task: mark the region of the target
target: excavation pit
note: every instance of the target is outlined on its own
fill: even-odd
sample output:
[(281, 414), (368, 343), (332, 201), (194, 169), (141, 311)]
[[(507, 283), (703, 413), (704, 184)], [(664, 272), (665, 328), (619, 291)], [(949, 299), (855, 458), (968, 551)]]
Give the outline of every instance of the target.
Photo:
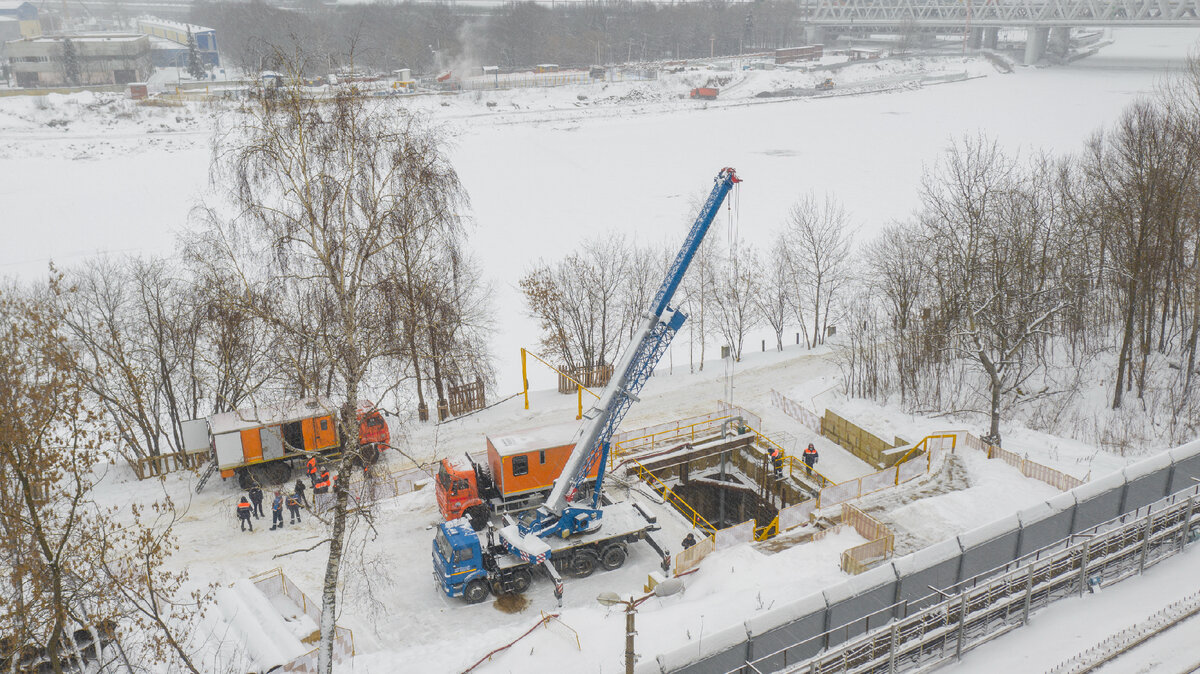
[(773, 521), (781, 508), (809, 499), (816, 493), (813, 486), (788, 474), (777, 475), (768, 457), (764, 439), (751, 432), (722, 438), (718, 436), (694, 443), (687, 443), (644, 456), (632, 465), (626, 466), (627, 470), (665, 497), (667, 491), (673, 492), (676, 507), (686, 516), (692, 516), (691, 509), (715, 529), (725, 528), (753, 519), (761, 527)]

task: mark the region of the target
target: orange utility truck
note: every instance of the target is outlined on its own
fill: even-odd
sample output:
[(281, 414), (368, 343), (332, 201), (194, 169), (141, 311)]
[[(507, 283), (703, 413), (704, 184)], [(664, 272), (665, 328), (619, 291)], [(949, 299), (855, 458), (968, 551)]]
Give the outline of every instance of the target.
[(719, 94), (719, 90), (714, 87), (699, 87), (691, 90), (690, 94), (690, 98), (695, 99), (712, 100), (717, 98)]
[[(222, 479), (237, 476), (240, 488), (246, 489), (254, 485), (282, 484), (292, 477), (291, 462), (302, 464), (314, 455), (329, 461), (341, 454), (343, 444), (337, 430), (337, 406), (325, 397), (311, 397), (212, 415), (208, 418), (183, 422), (184, 446), (190, 450), (210, 448), (214, 459), (212, 470), (219, 471)], [(371, 463), (378, 459), (378, 454), (390, 441), (388, 425), (372, 402), (360, 399), (358, 406), (359, 440), (362, 460)]]
[[(498, 513), (526, 510), (542, 504), (559, 476), (575, 444), (577, 431), (577, 424), (564, 424), (486, 437), (486, 465), (468, 455), (460, 459), (443, 459), (439, 467), (435, 491), (440, 510), (446, 522), (466, 516), (477, 530), (482, 529), (493, 512)], [(589, 467), (588, 477), (595, 478), (599, 467), (598, 463)]]

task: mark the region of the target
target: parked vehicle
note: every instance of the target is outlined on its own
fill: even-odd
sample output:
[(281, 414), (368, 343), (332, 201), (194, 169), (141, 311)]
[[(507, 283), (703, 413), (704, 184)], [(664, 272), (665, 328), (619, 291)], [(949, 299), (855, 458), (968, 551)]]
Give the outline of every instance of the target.
[[(292, 462), (303, 463), (315, 454), (329, 461), (340, 455), (344, 446), (337, 429), (337, 407), (326, 397), (311, 397), (258, 407), (245, 408), (185, 422), (183, 426), (184, 444), (187, 451), (210, 448), (214, 460), (204, 478), (218, 470), (223, 479), (237, 476), (240, 488), (247, 489), (254, 485), (282, 484), (292, 476)], [(364, 462), (374, 462), (391, 440), (387, 423), (371, 401), (360, 400), (358, 406), (360, 456)]]
[(833, 80), (830, 78), (825, 78), (816, 88), (819, 90), (829, 90), (833, 89), (835, 85)]
[[(461, 459), (443, 459), (439, 466), (435, 489), (438, 504), (444, 520), (449, 521), (466, 516), (477, 530), (482, 530), (492, 514), (525, 510), (542, 504), (562, 470), (575, 444), (576, 424), (554, 426), (486, 437), (487, 459), (485, 464), (476, 463), (469, 455)], [(587, 476), (595, 478), (599, 467), (590, 465)]]
[(690, 98), (695, 99), (704, 99), (709, 100), (718, 98), (719, 91), (717, 88), (709, 87), (699, 87), (691, 90), (690, 94)]

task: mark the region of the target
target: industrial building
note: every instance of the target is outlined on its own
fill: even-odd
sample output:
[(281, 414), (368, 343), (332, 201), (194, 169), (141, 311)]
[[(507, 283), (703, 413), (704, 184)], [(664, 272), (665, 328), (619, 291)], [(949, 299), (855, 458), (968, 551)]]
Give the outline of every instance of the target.
[(158, 67), (186, 67), (188, 62), (188, 31), (195, 38), (197, 50), (202, 61), (206, 66), (215, 67), (220, 65), (216, 35), (216, 31), (212, 28), (150, 17), (137, 18), (138, 32), (151, 36), (151, 47), (153, 66)]
[[(63, 35), (28, 38), (5, 43), (5, 53), (8, 67), (19, 87), (126, 84), (146, 80), (152, 72), (149, 35), (100, 33), (94, 34)], [(75, 53), (73, 68), (67, 56), (68, 49), (73, 49)], [(73, 69), (77, 71), (75, 81), (71, 82)]]
[(37, 8), (33, 3), (23, 0), (0, 0), (0, 22), (7, 24), (15, 23), (17, 34), (12, 36), (13, 25), (5, 25), (0, 35), (8, 39), (15, 39), (21, 37), (36, 37), (42, 34)]

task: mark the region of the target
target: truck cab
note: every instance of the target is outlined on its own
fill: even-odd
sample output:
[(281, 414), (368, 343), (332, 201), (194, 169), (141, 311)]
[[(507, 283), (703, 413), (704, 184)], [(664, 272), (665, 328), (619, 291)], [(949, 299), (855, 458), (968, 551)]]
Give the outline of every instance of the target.
[(452, 521), (463, 517), (469, 507), (484, 504), (479, 494), (475, 466), (466, 458), (445, 459), (440, 463), (435, 487), (435, 491), (439, 509), (445, 521)]
[(434, 573), (441, 588), (449, 597), (464, 596), (471, 604), (481, 600), (488, 595), (487, 574), (483, 562), (483, 552), (479, 536), (466, 518), (459, 518), (439, 525), (433, 541), (433, 559)]

